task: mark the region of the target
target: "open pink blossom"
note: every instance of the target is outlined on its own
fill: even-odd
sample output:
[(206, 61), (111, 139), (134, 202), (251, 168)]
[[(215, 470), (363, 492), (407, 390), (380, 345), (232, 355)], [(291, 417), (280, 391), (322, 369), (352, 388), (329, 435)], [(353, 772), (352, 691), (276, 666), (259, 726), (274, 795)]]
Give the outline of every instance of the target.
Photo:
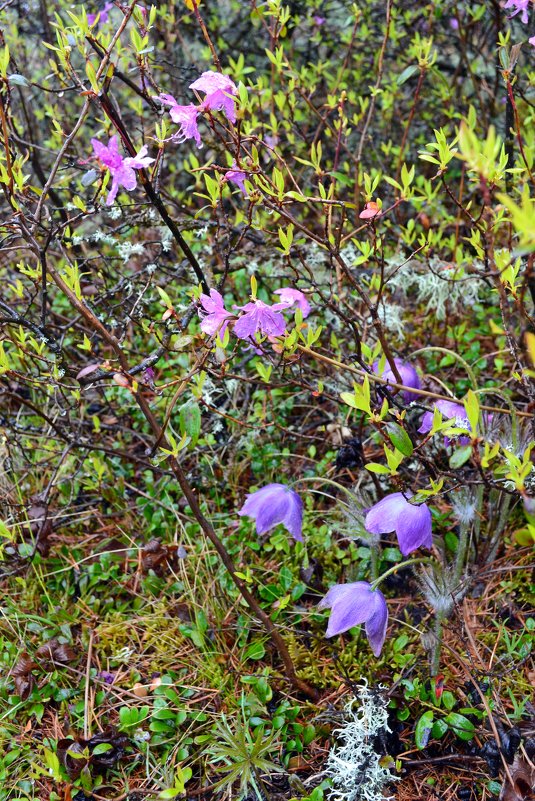
[(365, 208), (360, 213), (358, 218), (366, 220), (368, 219), (372, 219), (380, 215), (381, 211), (377, 203), (373, 201), (369, 201), (371, 202), (366, 203)]
[(528, 11), (529, 7), (529, 0), (507, 0), (507, 1), (504, 7), (506, 9), (514, 8), (515, 9), (510, 16), (510, 19), (520, 13), (521, 13), (521, 20), (523, 24), (527, 24), (529, 20), (529, 15)]
[(198, 148), (202, 147), (201, 135), (198, 129), (197, 120), (199, 109), (193, 104), (183, 105), (179, 105), (176, 99), (171, 94), (159, 94), (158, 98), (163, 104), (169, 106), (169, 113), (172, 121), (179, 125), (179, 131), (171, 137), (173, 141), (180, 143), (192, 138), (196, 143)]
[(143, 169), (151, 164), (155, 160), (147, 156), (147, 147), (143, 146), (135, 157), (124, 158), (119, 151), (117, 136), (112, 136), (109, 140), (107, 147), (96, 139), (91, 139), (94, 155), (110, 172), (112, 176), (112, 185), (106, 201), (106, 205), (112, 205), (121, 186), (130, 191), (136, 188), (136, 179), (135, 170)]
[(196, 80), (188, 88), (207, 94), (201, 106), (201, 110), (222, 110), (226, 115), (228, 120), (232, 123), (236, 123), (235, 97), (237, 94), (237, 88), (233, 81), (226, 75), (213, 71), (206, 71)]
[(209, 296), (205, 294), (201, 294), (200, 299), (202, 310), (200, 314), (202, 317), (200, 327), (202, 331), (212, 337), (219, 332), (220, 338), (224, 336), (229, 320), (233, 315), (225, 309), (223, 299), (220, 293), (216, 289), (211, 289)]
[(301, 310), (303, 318), (305, 318), (309, 315), (311, 308), (309, 303), (304, 293), (299, 290), (289, 287), (284, 287), (275, 291), (275, 294), (279, 294), (281, 304), (284, 304), (287, 308), (293, 305), (297, 305)]
[(237, 185), (242, 193), (247, 196), (247, 191), (244, 183), (247, 177), (246, 173), (238, 168), (236, 162), (234, 162), (230, 170), (228, 170), (223, 178), (224, 182), (229, 181)]
[(532, 37), (528, 39), (529, 44), (530, 44), (535, 47), (535, 36)]
[(260, 300), (256, 299), (242, 306), (234, 307), (242, 310), (246, 313), (241, 315), (234, 326), (233, 332), (238, 338), (246, 340), (251, 340), (257, 332), (265, 336), (279, 336), (284, 333), (286, 326), (284, 318), (280, 312), (281, 309), (286, 308), (286, 304), (281, 303), (270, 305)]

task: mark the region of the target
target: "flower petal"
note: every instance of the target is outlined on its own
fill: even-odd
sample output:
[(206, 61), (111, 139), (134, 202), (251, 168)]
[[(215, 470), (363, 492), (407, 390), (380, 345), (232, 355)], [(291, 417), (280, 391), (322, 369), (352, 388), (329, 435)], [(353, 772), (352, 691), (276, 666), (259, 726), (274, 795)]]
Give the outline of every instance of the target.
[(365, 522), (365, 527), (368, 532), (375, 534), (380, 534), (393, 532), (396, 528), (399, 516), (405, 509), (408, 503), (402, 493), (399, 492), (388, 495), (369, 509), (366, 515)]
[(432, 518), (430, 510), (425, 504), (415, 505), (407, 503), (404, 509), (400, 514), (396, 526), (396, 533), (400, 549), (403, 555), (406, 556), (419, 547), (431, 548), (433, 543), (432, 536)]
[(373, 613), (375, 608), (375, 602), (370, 585), (366, 582), (357, 582), (348, 584), (336, 585), (331, 588), (323, 600), (319, 603), (319, 608), (332, 608), (327, 629), (326, 637), (331, 637), (344, 632), (367, 621)]
[(366, 622), (365, 626), (366, 634), (372, 650), (375, 656), (379, 658), (386, 635), (388, 620), (388, 611), (385, 599), (382, 593), (378, 590), (373, 592), (374, 608), (373, 614)]

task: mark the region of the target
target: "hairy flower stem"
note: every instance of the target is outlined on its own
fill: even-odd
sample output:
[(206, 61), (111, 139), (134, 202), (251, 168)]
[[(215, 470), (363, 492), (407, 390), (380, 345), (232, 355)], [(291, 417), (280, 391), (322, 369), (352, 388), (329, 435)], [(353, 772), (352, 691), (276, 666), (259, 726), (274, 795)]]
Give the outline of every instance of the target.
[(461, 523), (457, 551), (455, 559), (454, 574), (454, 579), (457, 584), (460, 581), (465, 565), (469, 539), (470, 524), (466, 523)]
[(370, 549), (370, 570), (372, 581), (372, 586), (378, 579), (378, 574), (380, 554), (380, 548), (379, 544), (376, 540), (372, 540), (369, 545)]
[[(175, 456), (169, 456), (169, 465), (202, 531), (214, 546), (235, 585), (251, 611), (263, 624), (282, 660), (287, 678), (295, 689), (300, 691), (313, 700), (318, 700), (319, 692), (297, 676), (293, 662), (284, 640), (275, 625), (256, 600), (245, 583), (236, 574), (236, 569), (228, 552), (210, 522), (205, 518), (194, 491)], [(95, 316), (82, 300), (77, 297), (53, 266), (47, 264), (47, 270), (58, 287), (68, 298), (72, 305), (83, 317), (95, 332), (98, 332), (111, 347), (116, 355), (125, 377), (130, 380), (127, 358), (117, 339)], [(154, 436), (165, 449), (172, 452), (172, 448), (153, 413), (147, 400), (140, 392), (132, 391), (132, 395), (152, 430)]]
[(438, 674), (440, 666), (440, 659), (443, 637), (443, 630), (442, 619), (438, 615), (435, 617), (434, 632), (435, 642), (432, 650), (430, 670), (432, 676), (436, 676)]

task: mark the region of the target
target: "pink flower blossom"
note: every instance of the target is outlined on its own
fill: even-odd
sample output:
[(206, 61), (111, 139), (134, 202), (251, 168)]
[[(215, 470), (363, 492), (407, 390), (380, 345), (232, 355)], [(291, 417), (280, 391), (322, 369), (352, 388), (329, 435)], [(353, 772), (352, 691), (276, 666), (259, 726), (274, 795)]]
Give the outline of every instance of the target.
[(136, 156), (124, 158), (119, 151), (117, 136), (112, 136), (109, 140), (107, 147), (96, 139), (91, 139), (94, 155), (110, 172), (112, 176), (112, 185), (106, 201), (107, 207), (112, 205), (121, 186), (130, 191), (136, 188), (136, 179), (135, 170), (143, 169), (152, 163), (154, 159), (147, 156), (147, 147), (143, 146)]
[(200, 134), (197, 124), (197, 117), (199, 113), (199, 108), (192, 104), (184, 105), (179, 105), (176, 99), (171, 94), (159, 94), (158, 99), (165, 105), (170, 106), (169, 111), (171, 118), (176, 124), (180, 126), (179, 132), (172, 137), (173, 141), (181, 143), (188, 139), (194, 139), (198, 148), (202, 148), (202, 143)]
[(229, 181), (236, 184), (244, 195), (247, 196), (247, 191), (245, 187), (245, 182), (247, 175), (244, 171), (237, 169), (237, 165), (234, 161), (231, 169), (227, 171), (223, 179), (225, 182)]
[(95, 23), (98, 15), (99, 19), (99, 27), (107, 22), (109, 18), (109, 12), (114, 6), (113, 2), (106, 2), (104, 6), (99, 13), (92, 14), (88, 14), (87, 17), (88, 24), (92, 27)]
[(372, 219), (380, 215), (380, 209), (377, 203), (373, 201), (369, 201), (371, 202), (366, 203), (365, 207), (359, 215), (359, 219)]
[(214, 71), (206, 71), (197, 80), (190, 84), (189, 88), (206, 94), (205, 99), (201, 106), (201, 110), (222, 110), (226, 115), (228, 120), (232, 123), (236, 123), (235, 100), (235, 96), (237, 93), (237, 88), (233, 81), (227, 76)]
[(529, 37), (528, 43), (535, 47), (535, 36), (534, 36), (530, 38)]
[(279, 294), (281, 304), (284, 304), (287, 308), (293, 305), (297, 305), (301, 310), (303, 318), (305, 318), (309, 315), (311, 308), (309, 303), (304, 293), (299, 290), (289, 287), (284, 287), (275, 291), (275, 294)]
[(326, 21), (326, 18), (323, 17), (319, 15), (314, 15), (313, 20), (314, 25), (319, 27), (323, 25)]
[(211, 289), (209, 296), (201, 293), (200, 300), (203, 311), (200, 312), (202, 319), (200, 326), (201, 330), (210, 336), (214, 336), (218, 332), (222, 338), (225, 333), (228, 323), (228, 318), (232, 318), (232, 314), (225, 309), (223, 299), (220, 293), (216, 289)]
[(511, 8), (515, 9), (509, 18), (513, 17), (520, 13), (521, 13), (521, 20), (523, 24), (527, 24), (529, 20), (528, 7), (529, 9), (529, 0), (507, 0), (507, 1), (504, 7), (506, 9)]
[(241, 306), (234, 307), (246, 311), (236, 322), (233, 329), (234, 333), (238, 338), (246, 340), (251, 340), (257, 332), (266, 336), (279, 336), (284, 333), (286, 326), (285, 320), (280, 312), (280, 309), (286, 308), (286, 304), (279, 303), (271, 306), (258, 299)]

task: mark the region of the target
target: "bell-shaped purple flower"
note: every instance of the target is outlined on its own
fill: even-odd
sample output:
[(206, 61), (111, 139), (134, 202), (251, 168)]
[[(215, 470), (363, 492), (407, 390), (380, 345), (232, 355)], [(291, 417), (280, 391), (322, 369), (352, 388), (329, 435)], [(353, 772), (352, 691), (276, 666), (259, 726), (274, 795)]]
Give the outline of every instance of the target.
[[(463, 405), (456, 402), (444, 400), (438, 400), (432, 405), (440, 411), (444, 420), (453, 418), (455, 427), (464, 429), (471, 432), (471, 427), (467, 417), (466, 411)], [(433, 412), (427, 412), (423, 415), (420, 427), (418, 433), (427, 433), (431, 430), (433, 422)], [(460, 436), (455, 441), (462, 446), (467, 445), (471, 442), (469, 437)], [(444, 443), (447, 447), (452, 440), (448, 437), (444, 437)]]
[[(368, 532), (378, 535), (395, 531), (401, 552), (405, 556), (420, 547), (432, 548), (432, 519), (430, 510), (424, 503), (417, 505), (412, 505), (402, 493), (396, 492), (387, 496), (370, 508), (367, 512), (365, 519), (365, 527)], [(412, 497), (409, 493), (408, 497)]]
[(234, 333), (238, 338), (248, 340), (252, 339), (257, 332), (265, 336), (279, 336), (284, 333), (286, 326), (284, 318), (280, 312), (281, 309), (286, 308), (286, 304), (281, 303), (277, 304), (269, 305), (258, 299), (256, 299), (242, 306), (235, 306), (245, 312), (237, 321), (233, 328)]
[(319, 608), (331, 608), (331, 610), (326, 636), (331, 637), (344, 632), (353, 627), (364, 623), (367, 637), (373, 652), (376, 657), (380, 655), (386, 634), (388, 619), (388, 612), (385, 599), (380, 590), (372, 588), (368, 582), (360, 581), (352, 583), (335, 585), (329, 589), (326, 595), (319, 603)]
[[(418, 374), (413, 366), (395, 356), (394, 361), (402, 380), (402, 382), (405, 386), (419, 389), (421, 385)], [(375, 361), (372, 366), (373, 372), (377, 375), (393, 383), (399, 383), (387, 361), (382, 373), (379, 368), (379, 361)], [(407, 390), (403, 390), (402, 395), (405, 402), (408, 403), (418, 398), (418, 395)]]
[(309, 315), (311, 309), (310, 304), (302, 291), (290, 287), (284, 287), (275, 291), (280, 297), (280, 302), (286, 306), (289, 307), (295, 304), (301, 309), (303, 319)]
[(294, 539), (303, 542), (302, 530), (303, 510), (303, 503), (298, 493), (283, 484), (272, 483), (248, 495), (242, 508), (238, 513), (241, 516), (248, 516), (256, 521), (256, 531), (258, 535), (262, 535), (279, 524), (283, 524)]

